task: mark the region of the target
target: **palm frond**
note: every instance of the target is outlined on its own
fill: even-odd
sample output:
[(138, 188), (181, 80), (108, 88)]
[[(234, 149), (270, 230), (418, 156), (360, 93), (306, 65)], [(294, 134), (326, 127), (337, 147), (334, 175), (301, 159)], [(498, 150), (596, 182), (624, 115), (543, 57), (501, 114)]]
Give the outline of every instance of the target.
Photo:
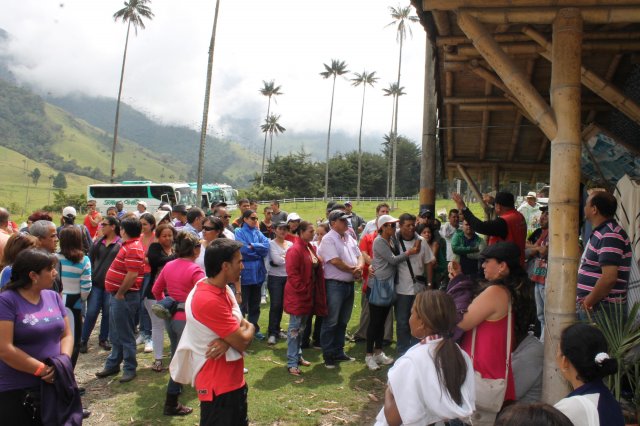
[(142, 29), (146, 29), (143, 17), (150, 20), (155, 16), (151, 10), (147, 5), (151, 0), (130, 0), (124, 3), (125, 7), (114, 13), (113, 17), (116, 22), (120, 19), (125, 23), (130, 23), (133, 25), (135, 33), (137, 34), (138, 28)]

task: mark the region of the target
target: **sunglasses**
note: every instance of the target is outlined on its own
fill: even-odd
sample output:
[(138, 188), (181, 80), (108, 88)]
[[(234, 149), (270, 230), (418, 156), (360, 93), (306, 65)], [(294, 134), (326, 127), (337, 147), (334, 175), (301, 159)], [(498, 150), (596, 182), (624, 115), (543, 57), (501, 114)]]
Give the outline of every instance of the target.
[(220, 230), (215, 227), (205, 226), (203, 226), (203, 230), (205, 231), (209, 231)]
[(250, 217), (247, 219), (253, 220), (251, 221), (256, 221), (260, 219), (257, 217)]

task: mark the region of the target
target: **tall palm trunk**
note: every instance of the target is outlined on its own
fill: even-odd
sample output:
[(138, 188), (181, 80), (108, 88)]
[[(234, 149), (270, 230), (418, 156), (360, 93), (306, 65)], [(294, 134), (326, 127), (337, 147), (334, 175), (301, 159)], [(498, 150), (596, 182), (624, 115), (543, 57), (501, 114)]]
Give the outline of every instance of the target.
[(208, 62), (203, 114), (198, 161), (197, 190), (197, 199), (199, 204), (202, 197), (202, 190), (204, 166), (204, 160), (206, 137), (211, 87), (212, 71), (216, 33), (218, 15), (219, 11), (219, 6), (220, 0), (217, 0), (211, 37), (208, 54)]
[[(392, 143), (392, 170), (391, 193), (391, 207), (392, 209), (396, 207), (395, 192), (396, 194), (396, 183), (397, 161), (397, 134), (398, 116), (398, 112), (399, 96), (396, 96), (395, 103), (395, 112), (394, 129)], [(402, 38), (400, 38), (399, 60), (398, 69), (397, 85), (400, 87), (401, 70), (401, 65), (403, 42)]]
[(124, 75), (129, 36), (131, 21), (129, 21), (127, 29), (125, 45), (123, 57), (121, 72), (119, 87), (116, 110), (115, 118), (114, 131), (114, 137), (112, 149), (111, 164), (110, 182), (114, 184), (115, 176), (115, 158), (117, 142), (118, 131), (119, 121), (119, 114)]
[(386, 193), (385, 198), (389, 199), (390, 195), (391, 177), (391, 168), (392, 148), (392, 144), (395, 119), (395, 108), (396, 106), (395, 99), (393, 99), (392, 106), (392, 118), (389, 135), (389, 143), (387, 151), (387, 168), (386, 173), (387, 177), (386, 186)]
[(330, 110), (330, 115), (328, 133), (327, 139), (326, 154), (325, 179), (324, 201), (328, 200), (328, 190), (329, 168), (329, 162), (330, 140), (332, 120), (332, 115), (334, 102), (335, 84), (336, 80), (336, 76), (334, 73), (334, 78), (333, 82), (331, 103)]
[(269, 158), (269, 162), (271, 162), (272, 154), (272, 149), (273, 135), (273, 131), (270, 131), (270, 141)]
[[(260, 185), (262, 186), (264, 183), (265, 161), (266, 150), (267, 136), (267, 132), (265, 132), (265, 135), (263, 147), (262, 165), (261, 176)], [(265, 121), (266, 124), (269, 118), (271, 96), (269, 96), (268, 99), (268, 106), (267, 113)], [(269, 160), (271, 160), (271, 149), (269, 155)]]
[(356, 197), (357, 201), (360, 201), (361, 193), (361, 173), (362, 151), (361, 143), (362, 135), (363, 120), (365, 100), (366, 88), (367, 82), (366, 84), (366, 80), (363, 85), (363, 92), (361, 113), (361, 117), (360, 124), (358, 145), (357, 182), (357, 193)]

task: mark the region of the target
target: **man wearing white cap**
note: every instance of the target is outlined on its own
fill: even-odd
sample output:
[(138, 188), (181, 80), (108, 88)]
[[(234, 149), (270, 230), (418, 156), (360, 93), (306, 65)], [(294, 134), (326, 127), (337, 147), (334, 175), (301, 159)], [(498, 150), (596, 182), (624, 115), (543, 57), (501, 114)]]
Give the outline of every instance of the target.
[(92, 244), (92, 238), (87, 228), (83, 225), (75, 224), (75, 220), (77, 215), (76, 209), (72, 206), (67, 206), (62, 210), (61, 226), (56, 229), (58, 237), (62, 228), (71, 226), (75, 226), (80, 228), (82, 233), (83, 239), (83, 250), (87, 255)]
[(541, 215), (540, 206), (537, 202), (537, 197), (536, 192), (532, 191), (527, 194), (524, 203), (517, 209), (524, 217), (527, 224), (527, 235), (531, 234), (533, 231), (539, 227), (539, 220)]
[(145, 201), (141, 200), (137, 202), (137, 210), (135, 213), (136, 217), (138, 217), (138, 218), (143, 214), (147, 212), (147, 204)]

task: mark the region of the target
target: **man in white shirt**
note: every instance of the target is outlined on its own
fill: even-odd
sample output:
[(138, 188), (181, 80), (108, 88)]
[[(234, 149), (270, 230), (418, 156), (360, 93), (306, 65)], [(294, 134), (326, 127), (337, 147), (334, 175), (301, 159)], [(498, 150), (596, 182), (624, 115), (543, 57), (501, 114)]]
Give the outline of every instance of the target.
[(376, 226), (376, 222), (377, 218), (383, 215), (388, 215), (390, 211), (390, 206), (386, 203), (380, 203), (376, 208), (376, 217), (368, 222), (365, 227), (360, 236), (361, 237), (374, 232), (377, 230)]
[(459, 210), (455, 209), (451, 209), (449, 212), (448, 221), (442, 225), (440, 230), (440, 234), (446, 241), (447, 244), (446, 257), (448, 263), (454, 259), (454, 254), (452, 250), (452, 239), (459, 227)]
[(539, 222), (541, 213), (540, 206), (537, 201), (536, 193), (532, 191), (527, 194), (525, 201), (518, 209), (518, 210), (524, 217), (527, 224), (527, 235), (531, 234), (535, 229), (539, 228)]
[[(416, 217), (408, 212), (399, 216), (399, 230), (396, 235), (400, 248), (400, 252), (405, 252), (413, 247), (416, 243), (420, 243), (420, 251), (418, 255), (410, 256), (408, 260), (397, 265), (398, 275), (398, 283), (396, 287), (397, 298), (395, 303), (396, 319), (397, 351), (400, 358), (411, 346), (419, 341), (411, 336), (411, 331), (409, 325), (409, 319), (416, 292), (423, 289), (428, 288), (425, 273), (427, 268), (432, 268), (435, 258), (429, 246), (422, 237), (418, 236), (415, 232)], [(409, 261), (411, 266), (409, 269)]]

